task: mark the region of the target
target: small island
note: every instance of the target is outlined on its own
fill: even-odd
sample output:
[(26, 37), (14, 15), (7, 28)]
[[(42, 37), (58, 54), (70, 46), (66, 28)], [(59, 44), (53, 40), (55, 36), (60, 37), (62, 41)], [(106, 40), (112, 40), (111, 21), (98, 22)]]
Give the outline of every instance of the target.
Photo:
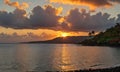
[[(99, 34), (95, 35), (94, 34), (93, 36), (94, 32), (93, 30), (90, 34), (89, 32), (90, 38), (91, 39), (87, 39), (79, 43), (83, 45), (96, 46), (120, 46), (120, 23), (117, 23), (115, 26), (108, 29), (104, 32), (100, 32)], [(93, 33), (93, 34), (92, 34), (92, 33)]]

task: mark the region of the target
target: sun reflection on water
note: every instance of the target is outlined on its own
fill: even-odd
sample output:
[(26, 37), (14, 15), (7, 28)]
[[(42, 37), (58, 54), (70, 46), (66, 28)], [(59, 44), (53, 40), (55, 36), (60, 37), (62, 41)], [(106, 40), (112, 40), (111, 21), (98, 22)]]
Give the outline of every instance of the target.
[(74, 67), (71, 61), (71, 57), (69, 51), (69, 50), (66, 44), (63, 44), (62, 47), (62, 52), (61, 59), (61, 63), (60, 67), (62, 71), (65, 71), (74, 69)]

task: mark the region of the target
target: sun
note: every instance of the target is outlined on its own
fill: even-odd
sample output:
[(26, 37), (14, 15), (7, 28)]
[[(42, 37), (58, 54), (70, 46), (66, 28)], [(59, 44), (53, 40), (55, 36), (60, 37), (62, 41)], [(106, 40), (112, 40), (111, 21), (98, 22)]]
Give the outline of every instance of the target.
[(68, 33), (61, 33), (62, 38), (63, 37), (67, 37), (68, 35)]

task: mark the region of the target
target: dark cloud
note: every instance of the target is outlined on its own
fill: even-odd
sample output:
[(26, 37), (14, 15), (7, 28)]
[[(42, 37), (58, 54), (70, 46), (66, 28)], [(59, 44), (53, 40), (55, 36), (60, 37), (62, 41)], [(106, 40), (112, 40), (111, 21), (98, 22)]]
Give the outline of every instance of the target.
[(47, 7), (44, 9), (39, 6), (35, 7), (32, 11), (32, 15), (30, 15), (30, 22), (32, 26), (32, 27), (39, 28), (50, 28), (55, 27), (59, 24), (58, 21), (60, 18), (60, 16), (56, 15), (56, 9), (51, 6), (47, 5), (49, 6), (45, 6)]
[(119, 13), (117, 17), (119, 18), (117, 18), (117, 22), (120, 23), (120, 15)]
[(76, 8), (69, 11), (69, 14), (64, 17), (60, 16), (60, 11), (57, 9), (49, 5), (48, 5), (44, 7), (43, 8), (39, 6), (37, 6), (33, 9), (31, 14), (30, 14), (28, 18), (26, 15), (26, 11), (24, 10), (19, 9), (15, 9), (14, 11), (9, 13), (5, 11), (0, 11), (0, 26), (7, 28), (18, 29), (50, 29), (54, 30), (71, 31), (91, 31), (89, 30), (101, 31), (105, 30), (105, 29), (110, 27), (114, 25), (115, 25), (116, 22), (120, 22), (120, 14), (119, 14), (117, 19), (113, 18), (110, 18), (110, 14), (106, 13), (103, 13), (103, 14), (100, 12), (94, 15), (89, 14), (92, 12), (86, 12), (85, 8), (80, 11)]
[(110, 14), (105, 13), (103, 14), (100, 12), (94, 15), (90, 15), (89, 11), (87, 14), (85, 10), (82, 10), (80, 13), (79, 9), (75, 8), (77, 9), (73, 9), (70, 11), (68, 16), (66, 16), (65, 20), (69, 23), (71, 24), (71, 28), (69, 28), (71, 32), (72, 31), (91, 31), (89, 30), (101, 31), (105, 30), (105, 29), (110, 27), (114, 25), (115, 25), (115, 20), (116, 22), (115, 18), (109, 18), (110, 16)]
[(118, 3), (120, 3), (120, 0), (110, 0), (110, 1)]
[(26, 11), (18, 9), (14, 9), (16, 10), (12, 13), (9, 13), (4, 11), (0, 11), (0, 26), (7, 28), (19, 29), (23, 29), (27, 27), (28, 25), (28, 19), (29, 18), (25, 17)]
[(39, 6), (35, 7), (32, 11), (32, 13), (29, 18), (27, 17), (26, 16), (26, 11), (24, 10), (19, 9), (15, 9), (15, 10), (14, 12), (10, 12), (10, 13), (4, 11), (0, 11), (0, 26), (8, 28), (19, 29), (36, 29), (43, 28), (52, 29), (52, 28), (57, 26), (58, 25), (58, 21), (61, 17), (57, 15), (59, 14), (55, 13), (59, 11), (58, 10), (49, 5), (47, 6), (44, 8), (43, 8)]

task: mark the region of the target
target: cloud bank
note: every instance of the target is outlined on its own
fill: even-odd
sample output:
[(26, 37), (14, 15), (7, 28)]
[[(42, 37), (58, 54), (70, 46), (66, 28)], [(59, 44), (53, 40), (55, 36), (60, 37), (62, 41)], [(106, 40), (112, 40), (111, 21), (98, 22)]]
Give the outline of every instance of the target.
[(59, 25), (58, 20), (62, 17), (58, 16), (60, 12), (59, 11), (61, 10), (51, 7), (53, 6), (48, 5), (46, 6), (44, 7), (46, 8), (39, 7), (41, 6), (36, 6), (32, 11), (32, 12), (29, 17), (24, 16), (26, 15), (26, 11), (24, 10), (18, 9), (18, 8), (14, 10), (15, 11), (9, 13), (5, 11), (0, 11), (0, 26), (7, 28), (20, 29), (35, 29), (44, 28), (51, 29), (55, 27), (57, 27), (58, 23)]
[[(103, 14), (100, 12), (94, 15), (90, 15), (90, 12), (87, 13), (86, 10), (82, 9), (84, 10), (79, 11), (79, 9), (75, 8), (77, 9), (74, 9), (70, 10), (69, 14), (65, 17), (65, 19), (67, 22), (67, 23), (71, 24), (70, 32), (71, 31), (86, 31), (87, 32), (91, 30), (98, 31), (102, 31), (106, 29), (106, 28), (110, 28), (110, 27), (115, 25), (116, 19), (114, 18), (109, 18), (110, 16), (110, 14), (104, 13)], [(118, 19), (120, 18), (120, 17), (119, 15)], [(116, 20), (118, 21), (120, 20)]]
[[(0, 12), (0, 26), (7, 28), (18, 29), (48, 29), (55, 30), (70, 31), (87, 32), (91, 31), (92, 30), (97, 31), (101, 31), (105, 30), (105, 29), (115, 25), (116, 22), (120, 22), (120, 14), (117, 15), (119, 16), (115, 19), (116, 18), (110, 18), (110, 14), (106, 13), (103, 13), (103, 14), (100, 12), (94, 15), (91, 15), (91, 12), (86, 12), (85, 8), (80, 11), (78, 8), (72, 9), (68, 12), (70, 13), (65, 16), (64, 17), (60, 15), (62, 11), (62, 10), (61, 6), (60, 8), (56, 8), (50, 5), (45, 5), (44, 7), (38, 6), (34, 7), (31, 12), (29, 16), (26, 16), (27, 12), (23, 9), (16, 8), (13, 12), (1, 11)], [(114, 1), (110, 0), (113, 2), (119, 2), (119, 0)]]

